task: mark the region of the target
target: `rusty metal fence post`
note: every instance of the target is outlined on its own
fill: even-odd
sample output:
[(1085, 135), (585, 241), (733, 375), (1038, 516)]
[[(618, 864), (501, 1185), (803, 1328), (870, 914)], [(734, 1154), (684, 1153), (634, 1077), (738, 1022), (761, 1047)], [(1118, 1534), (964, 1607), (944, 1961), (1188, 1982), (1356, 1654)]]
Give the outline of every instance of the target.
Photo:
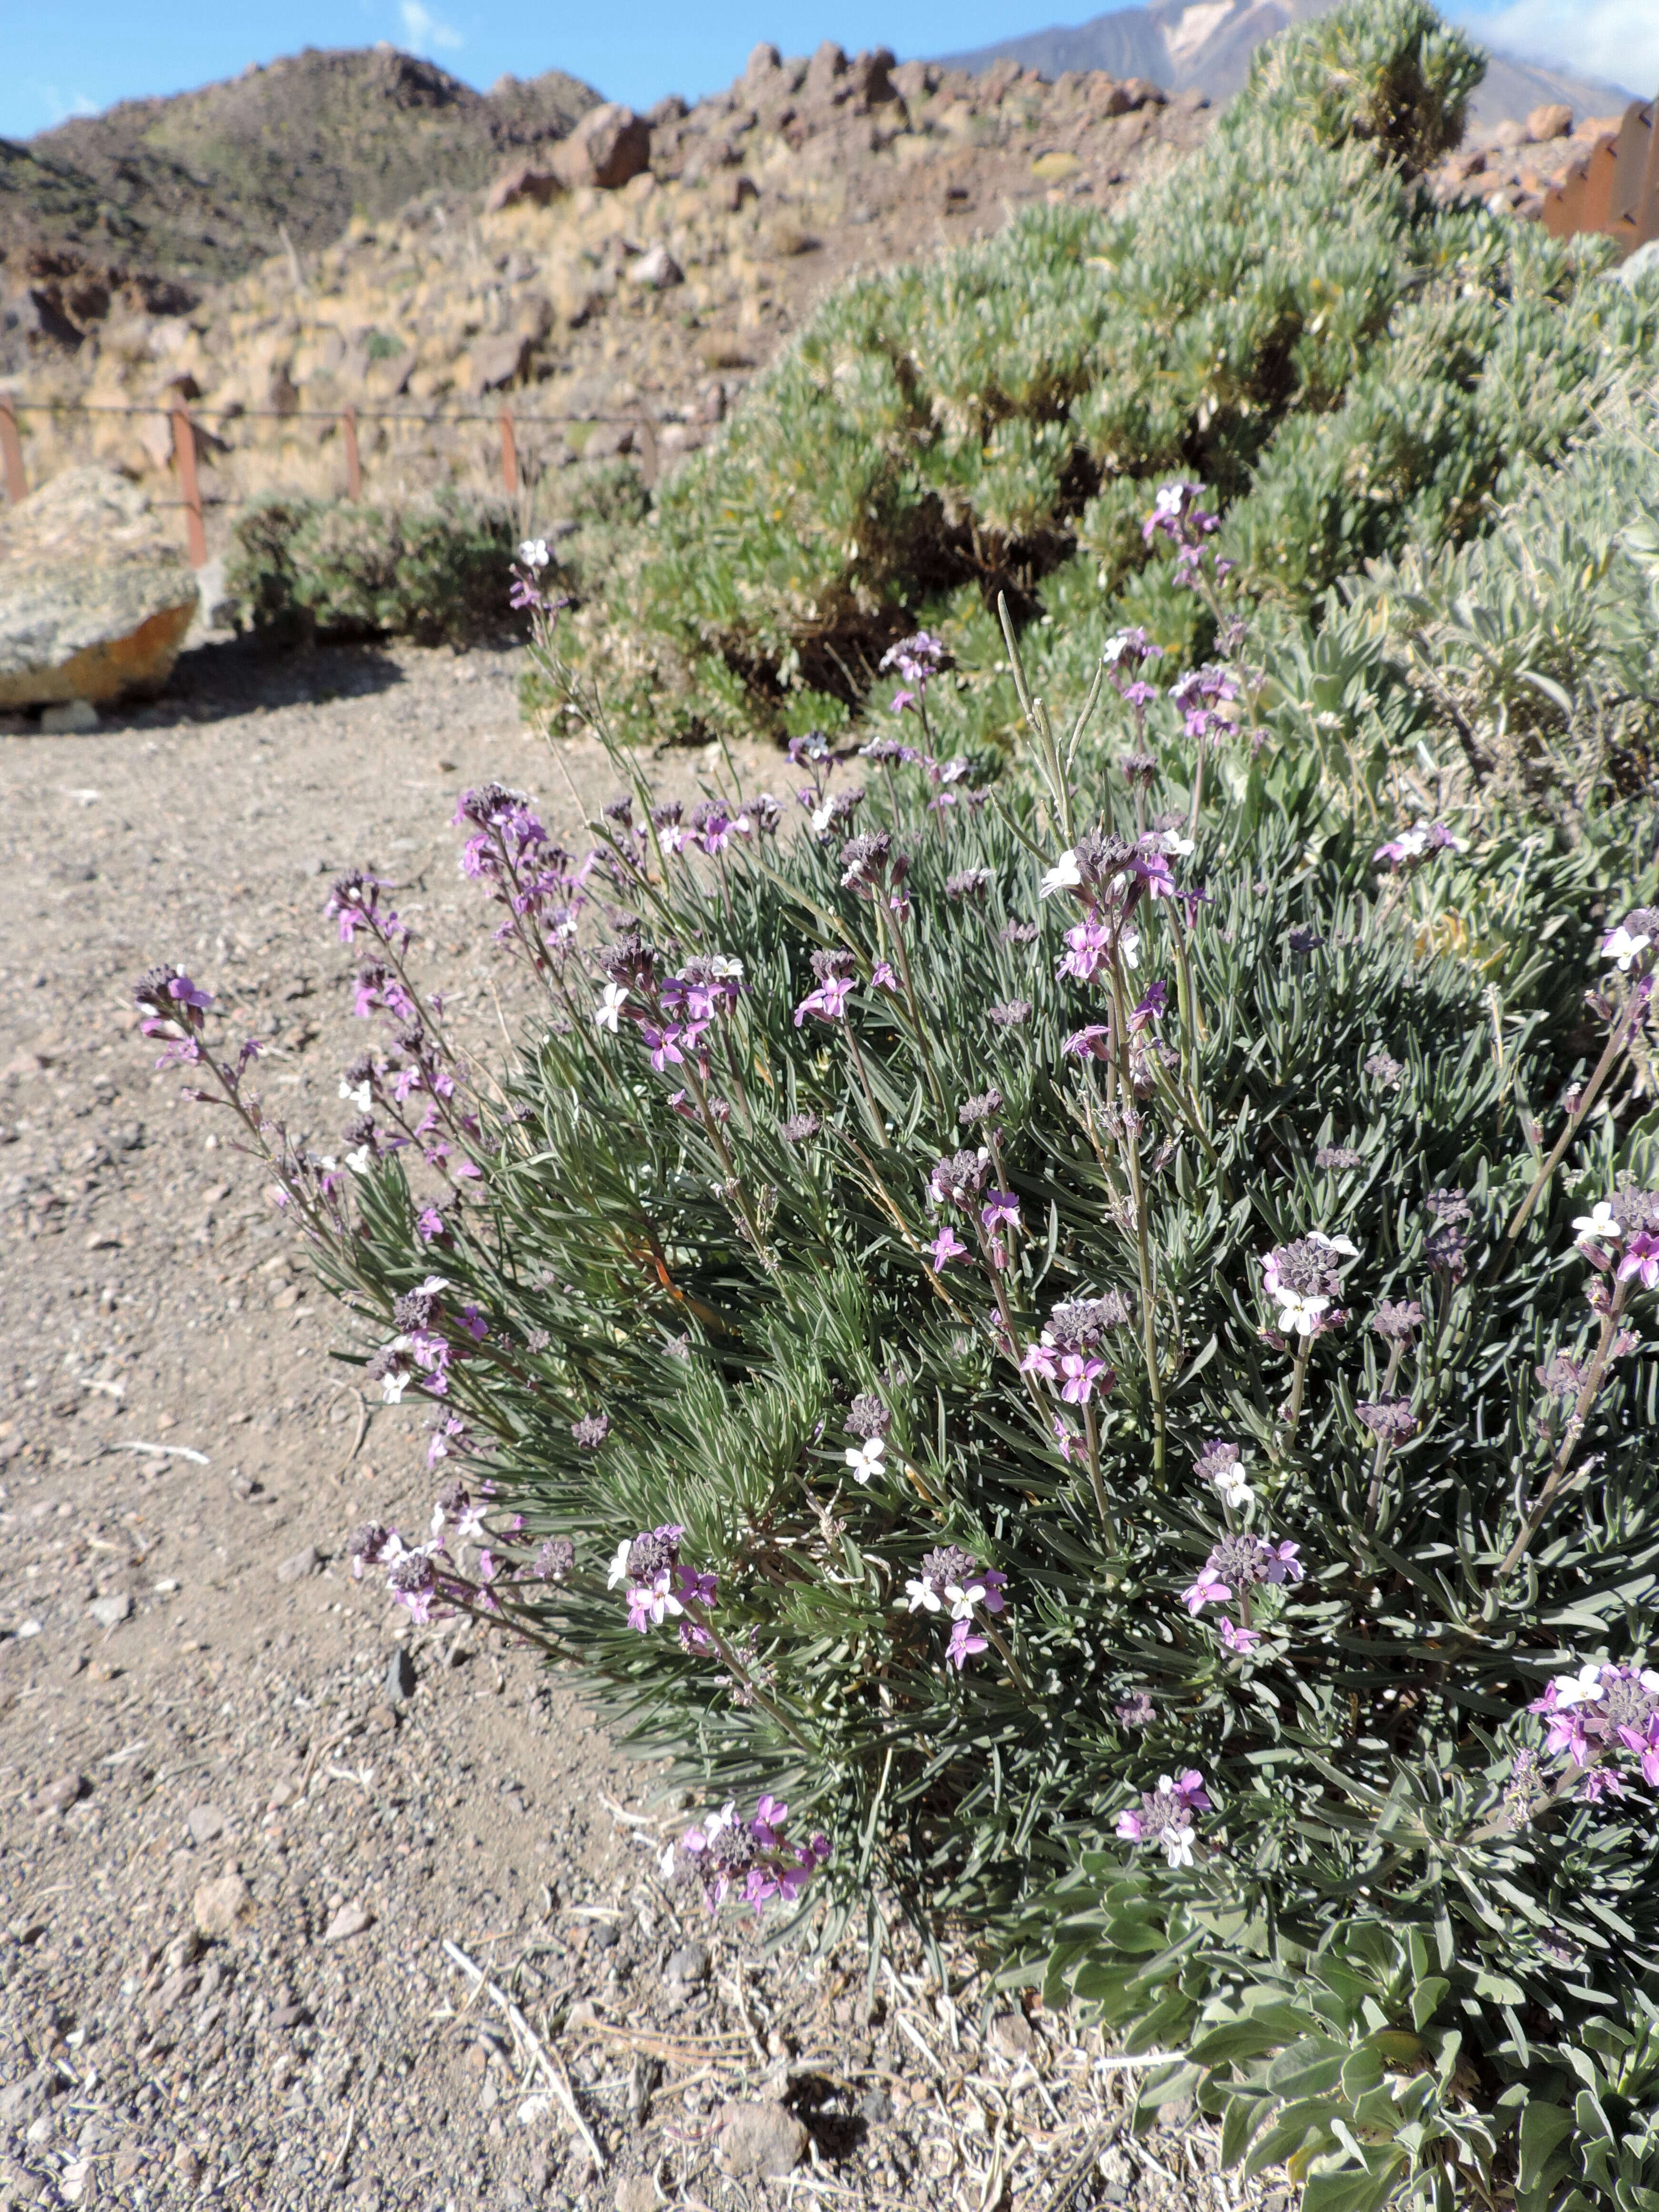
[(28, 495), (19, 432), (10, 397), (0, 393), (0, 462), (3, 465), (7, 497), (11, 504), (21, 504)]
[(197, 466), (194, 432), (186, 408), (179, 404), (172, 411), (173, 456), (185, 515), (190, 565), (198, 569), (206, 564), (208, 556)]
[(362, 498), (362, 477), (356, 405), (348, 405), (342, 418), (346, 460), (348, 497), (355, 502)]

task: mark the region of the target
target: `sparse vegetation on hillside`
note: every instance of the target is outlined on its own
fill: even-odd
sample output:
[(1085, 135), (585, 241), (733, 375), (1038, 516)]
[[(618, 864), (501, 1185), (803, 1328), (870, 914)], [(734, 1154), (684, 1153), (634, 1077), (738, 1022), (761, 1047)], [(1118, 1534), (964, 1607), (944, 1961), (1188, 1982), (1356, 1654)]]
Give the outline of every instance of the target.
[(510, 154), (559, 139), (599, 95), (557, 70), (523, 83), (510, 79), (483, 95), (426, 59), (385, 49), (303, 52), (176, 97), (125, 101), (99, 116), (72, 118), (21, 146), (0, 146), (0, 261), (10, 283), (112, 271), (204, 283), (237, 276), (280, 249), (283, 229), (300, 251), (320, 248), (341, 234), (355, 213), (385, 218), (412, 197), (442, 186), (465, 191), (483, 186)]
[(600, 625), (615, 710), (635, 728), (832, 726), (861, 704), (884, 645), (918, 619), (944, 629), (970, 683), (977, 728), (1007, 734), (1018, 711), (987, 600), (1005, 587), (1032, 624), (1027, 643), (1039, 688), (1078, 673), (1098, 635), (1139, 622), (1167, 648), (1202, 659), (1212, 625), (1140, 523), (1155, 483), (1177, 473), (1206, 485), (1241, 599), (1295, 617), (1366, 561), (1478, 535), (1527, 464), (1558, 457), (1619, 374), (1653, 345), (1659, 302), (1600, 279), (1604, 246), (1567, 246), (1475, 205), (1439, 205), (1418, 173), (1455, 138), (1478, 59), (1419, 0), (1350, 8), (1258, 58), (1249, 87), (1200, 151), (1112, 217), (1068, 209), (1035, 210), (992, 241), (927, 266), (866, 277), (835, 296), (780, 360), (723, 437), (666, 488), (658, 525), (617, 597), (619, 643)]

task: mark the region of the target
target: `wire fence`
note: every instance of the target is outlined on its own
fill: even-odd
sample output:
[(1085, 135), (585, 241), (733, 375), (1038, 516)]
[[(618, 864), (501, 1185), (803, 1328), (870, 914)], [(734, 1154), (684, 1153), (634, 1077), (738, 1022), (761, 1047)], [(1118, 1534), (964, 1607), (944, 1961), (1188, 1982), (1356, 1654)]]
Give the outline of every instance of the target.
[(362, 469), (358, 433), (359, 423), (390, 424), (416, 431), (452, 426), (491, 424), (498, 433), (501, 489), (508, 498), (517, 498), (524, 478), (518, 438), (520, 429), (604, 424), (629, 430), (647, 484), (655, 481), (659, 462), (655, 427), (644, 410), (625, 414), (527, 412), (504, 403), (497, 409), (421, 409), (350, 404), (336, 409), (209, 407), (177, 398), (149, 404), (62, 399), (24, 400), (0, 392), (0, 473), (9, 502), (19, 505), (29, 494), (18, 418), (32, 415), (137, 417), (169, 422), (171, 432), (170, 464), (179, 487), (178, 498), (152, 502), (158, 507), (184, 514), (190, 562), (199, 568), (208, 561), (204, 519), (206, 509), (245, 507), (254, 495), (202, 491), (197, 424), (237, 422), (325, 423), (339, 428), (343, 444), (348, 498), (362, 497)]

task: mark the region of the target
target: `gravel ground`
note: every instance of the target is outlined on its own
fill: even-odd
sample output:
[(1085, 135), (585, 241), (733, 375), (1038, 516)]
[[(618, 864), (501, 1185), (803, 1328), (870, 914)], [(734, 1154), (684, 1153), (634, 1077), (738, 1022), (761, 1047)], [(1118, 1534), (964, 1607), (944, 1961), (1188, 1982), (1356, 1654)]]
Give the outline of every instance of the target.
[[(459, 1026), (483, 1037), (514, 1012), (447, 826), (457, 791), (492, 774), (538, 791), (550, 826), (571, 839), (611, 787), (596, 745), (564, 746), (567, 776), (515, 718), (515, 653), (339, 650), (281, 662), (213, 641), (184, 657), (167, 700), (83, 736), (0, 738), (0, 2209), (27, 2204), (566, 2208), (797, 2204), (957, 2208), (1285, 2204), (1286, 2193), (1215, 2176), (1214, 2136), (1189, 2123), (1132, 2142), (1122, 2124), (1134, 2078), (1066, 2020), (987, 2003), (966, 1960), (942, 1989), (900, 1929), (872, 1989), (862, 1951), (765, 1957), (751, 1922), (685, 1915), (656, 1883), (653, 1852), (685, 1814), (592, 1725), (572, 1680), (518, 1652), (419, 1632), (343, 1571), (344, 1538), (362, 1519), (423, 1518), (430, 1497), (419, 1407), (367, 1407), (327, 1356), (343, 1332), (208, 1110), (182, 1106), (137, 1031), (131, 981), (156, 958), (186, 963), (272, 1046), (262, 1088), (299, 1133), (336, 1141), (352, 963), (320, 916), (328, 877), (355, 861), (399, 883), (398, 906), (445, 954)], [(698, 759), (659, 763), (665, 787), (694, 789)]]

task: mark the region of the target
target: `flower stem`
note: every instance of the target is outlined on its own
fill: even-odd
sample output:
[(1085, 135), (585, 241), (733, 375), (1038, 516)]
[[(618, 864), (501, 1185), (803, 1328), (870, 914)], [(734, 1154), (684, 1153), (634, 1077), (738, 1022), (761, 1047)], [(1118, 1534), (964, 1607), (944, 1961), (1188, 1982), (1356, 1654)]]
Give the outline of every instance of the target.
[(1602, 1054), (1563, 1131), (1510, 1224), (1493, 1273), (1495, 1278), (1504, 1271), (1520, 1236), (1554, 1172), (1590, 1110), (1606, 1079), (1621, 1053), (1628, 1048), (1634, 1038), (1649, 994), (1640, 987), (1615, 1019)]
[(1504, 1582), (1526, 1553), (1542, 1524), (1562, 1487), (1601, 1382), (1627, 1297), (1628, 1283), (1620, 1282), (1602, 1320), (1600, 1338), (1549, 1476), (1496, 1572), (1488, 1596), (1488, 1618)]
[(1090, 1480), (1103, 1530), (1109, 1544), (1115, 1547), (1117, 1540), (1115, 1525), (1105, 1496), (1100, 1468), (1097, 1423), (1092, 1401), (1085, 1401), (1084, 1413)]
[(1295, 1359), (1291, 1392), (1285, 1410), (1287, 1427), (1280, 1453), (1286, 1455), (1293, 1449), (1302, 1413), (1306, 1377), (1310, 1357), (1313, 1340), (1311, 1334), (1300, 1337)]
[[(1368, 1537), (1374, 1532), (1379, 1505), (1382, 1480), (1391, 1448), (1389, 1439), (1384, 1434), (1377, 1439), (1365, 1506), (1364, 1533)], [(1402, 1342), (1396, 1340), (1391, 1345), (1389, 1358), (1379, 1395), (1386, 1402), (1395, 1385), (1403, 1351)]]

